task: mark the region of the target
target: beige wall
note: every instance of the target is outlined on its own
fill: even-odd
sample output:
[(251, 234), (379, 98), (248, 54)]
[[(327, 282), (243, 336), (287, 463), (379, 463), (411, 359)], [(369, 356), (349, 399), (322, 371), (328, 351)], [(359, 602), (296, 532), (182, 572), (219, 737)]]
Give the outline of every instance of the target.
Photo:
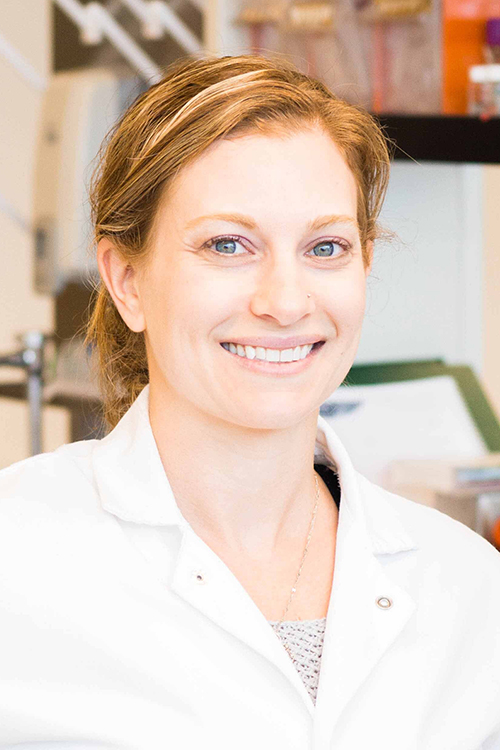
[[(1, 94), (0, 121), (0, 193), (16, 213), (29, 224), (32, 218), (32, 182), (42, 94), (27, 82), (4, 58), (0, 55), (0, 90)], [(4, 212), (0, 211), (0, 227), (2, 270), (0, 274), (0, 353), (12, 352), (19, 347), (15, 336), (33, 327), (49, 333), (53, 327), (53, 302), (51, 298), (33, 293), (32, 285), (33, 236)], [(51, 21), (49, 0), (1, 0), (0, 33), (44, 77), (49, 76), (51, 64)], [(26, 403), (0, 398), (0, 468), (28, 455), (28, 424)], [(69, 440), (69, 418), (66, 410), (53, 407), (45, 408), (45, 432), (44, 449), (48, 450)], [(22, 371), (1, 367), (0, 382), (11, 382), (25, 379)]]
[(484, 323), (484, 357), (483, 380), (489, 396), (500, 417), (500, 229), (499, 225), (500, 207), (500, 165), (489, 165), (484, 168), (484, 263), (483, 267), (484, 275), (483, 317)]

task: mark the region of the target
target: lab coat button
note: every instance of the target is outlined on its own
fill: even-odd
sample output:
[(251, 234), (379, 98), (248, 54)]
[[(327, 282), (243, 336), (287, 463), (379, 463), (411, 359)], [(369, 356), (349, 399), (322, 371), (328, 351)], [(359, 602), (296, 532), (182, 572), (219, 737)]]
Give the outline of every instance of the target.
[(194, 575), (196, 582), (201, 584), (207, 582), (203, 573), (199, 571), (195, 571)]
[(380, 597), (377, 601), (377, 606), (381, 608), (382, 609), (387, 609), (391, 608), (393, 603), (392, 600), (387, 597)]

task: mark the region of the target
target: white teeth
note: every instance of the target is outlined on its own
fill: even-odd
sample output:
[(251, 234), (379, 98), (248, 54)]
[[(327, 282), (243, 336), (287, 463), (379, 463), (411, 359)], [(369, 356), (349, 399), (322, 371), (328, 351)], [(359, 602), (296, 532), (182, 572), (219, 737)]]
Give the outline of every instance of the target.
[(256, 351), (254, 347), (248, 345), (244, 347), (246, 356), (249, 359), (254, 359), (256, 355)]
[(278, 350), (266, 349), (266, 361), (273, 362), (279, 362), (280, 360), (280, 351)]
[(280, 356), (280, 361), (283, 362), (291, 362), (293, 358), (293, 349), (285, 349), (287, 350), (282, 350)]
[(307, 357), (314, 345), (310, 344), (282, 350), (267, 349), (259, 346), (255, 347), (248, 345), (244, 346), (240, 344), (228, 343), (222, 345), (231, 352), (245, 358), (273, 362), (287, 362), (298, 361)]

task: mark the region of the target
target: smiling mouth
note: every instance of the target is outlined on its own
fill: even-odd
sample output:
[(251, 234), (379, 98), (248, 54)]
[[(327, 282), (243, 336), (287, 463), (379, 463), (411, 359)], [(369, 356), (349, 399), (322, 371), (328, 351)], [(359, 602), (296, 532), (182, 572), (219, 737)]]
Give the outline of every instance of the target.
[(309, 356), (312, 352), (322, 347), (325, 341), (318, 341), (313, 344), (309, 344), (281, 350), (277, 349), (272, 349), (256, 346), (256, 347), (229, 342), (222, 342), (221, 346), (232, 353), (244, 358), (253, 360), (254, 359), (274, 363), (283, 363), (296, 362), (304, 359)]

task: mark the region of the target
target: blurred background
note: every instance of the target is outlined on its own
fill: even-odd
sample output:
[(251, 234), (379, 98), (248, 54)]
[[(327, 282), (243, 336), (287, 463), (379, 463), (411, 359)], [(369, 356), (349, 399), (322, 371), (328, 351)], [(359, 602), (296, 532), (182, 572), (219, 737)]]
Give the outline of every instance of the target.
[(91, 241), (87, 188), (97, 150), (107, 130), (139, 93), (161, 78), (163, 68), (180, 56), (208, 52), (222, 55), (281, 52), (348, 101), (362, 105), (379, 118), (395, 147), (391, 181), (381, 221), (398, 236), (390, 243), (379, 243), (369, 285), (367, 317), (357, 360), (345, 384), (322, 406), (322, 413), (339, 432), (359, 468), (376, 481), (450, 513), (500, 545), (500, 235), (497, 221), (500, 208), (500, 0), (128, 0), (0, 0), (0, 226), (2, 270), (0, 276), (0, 467), (71, 441), (103, 436), (99, 391), (90, 367), (94, 354), (83, 346), (81, 331), (88, 313), (96, 270)]

